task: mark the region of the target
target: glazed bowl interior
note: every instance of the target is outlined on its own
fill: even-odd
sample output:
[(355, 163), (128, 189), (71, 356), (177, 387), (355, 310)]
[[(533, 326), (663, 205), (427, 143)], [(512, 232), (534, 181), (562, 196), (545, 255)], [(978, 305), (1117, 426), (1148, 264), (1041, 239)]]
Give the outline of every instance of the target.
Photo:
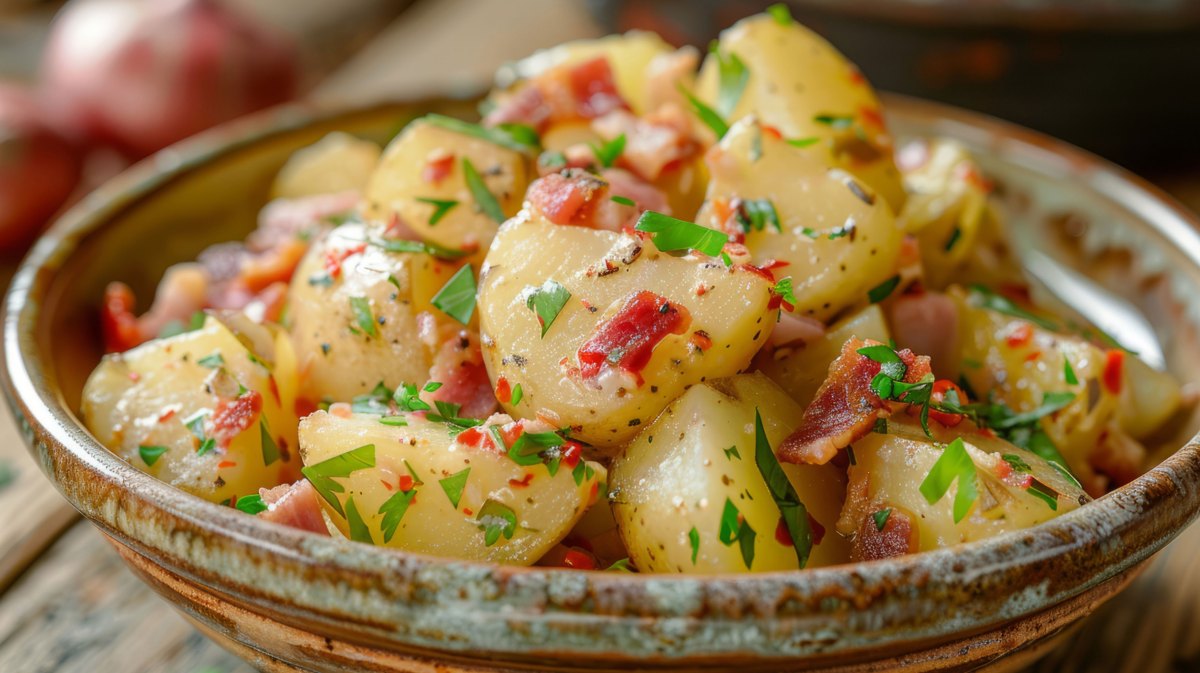
[[(961, 639), (1061, 605), (1127, 575), (1192, 521), (1200, 504), (1200, 451), (1190, 440), (1196, 419), (1182, 418), (1158, 439), (1165, 462), (1138, 480), (1076, 511), (1037, 527), (958, 547), (896, 559), (800, 572), (688, 577), (498, 567), (400, 553), (277, 527), (183, 493), (140, 472), (100, 446), (77, 420), (82, 385), (101, 355), (96, 313), (106, 283), (125, 281), (146, 302), (167, 265), (192, 258), (208, 244), (243, 238), (252, 228), (275, 172), (293, 151), (339, 129), (384, 142), (407, 120), (429, 111), (470, 117), (472, 103), (444, 100), (333, 114), (288, 107), (230, 126), (161, 153), (99, 190), (62, 219), (32, 252), (8, 292), (5, 314), (5, 375), (10, 401), (44, 470), (74, 506), (125, 548), (205, 594), (282, 625), (369, 647), (471, 660), (500, 658), (514, 667), (549, 666), (552, 670), (624, 668), (621, 661), (638, 660), (645, 667), (720, 667), (735, 661), (769, 671), (781, 657), (812, 662), (870, 661), (885, 652), (913, 651)], [(889, 121), (898, 136), (949, 136), (969, 146), (995, 180), (1015, 236), (1137, 306), (1158, 333), (1169, 368), (1181, 381), (1200, 381), (1196, 323), (1200, 323), (1200, 243), (1192, 216), (1134, 177), (1073, 148), (981, 116), (892, 96), (888, 98)], [(316, 654), (279, 654), (261, 635), (233, 634), (257, 650), (309, 662)], [(1078, 612), (1047, 621), (1036, 637), (1064, 627)], [(219, 614), (196, 618), (223, 629)]]

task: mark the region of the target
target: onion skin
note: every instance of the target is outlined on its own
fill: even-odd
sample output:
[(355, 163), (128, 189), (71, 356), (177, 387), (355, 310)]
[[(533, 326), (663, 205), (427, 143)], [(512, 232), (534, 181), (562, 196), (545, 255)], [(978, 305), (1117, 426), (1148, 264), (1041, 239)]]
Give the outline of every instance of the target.
[(64, 204), (79, 182), (81, 171), (81, 159), (73, 146), (41, 121), (44, 116), (38, 108), (33, 92), (14, 86), (0, 85), (0, 254), (10, 255), (21, 252), (41, 230), (49, 218)]
[(67, 134), (89, 143), (112, 145), (131, 157), (141, 157), (214, 125), (293, 98), (297, 90), (297, 60), (291, 40), (236, 13), (214, 0), (74, 0), (61, 11), (53, 25), (42, 65), (42, 96), (53, 123)]

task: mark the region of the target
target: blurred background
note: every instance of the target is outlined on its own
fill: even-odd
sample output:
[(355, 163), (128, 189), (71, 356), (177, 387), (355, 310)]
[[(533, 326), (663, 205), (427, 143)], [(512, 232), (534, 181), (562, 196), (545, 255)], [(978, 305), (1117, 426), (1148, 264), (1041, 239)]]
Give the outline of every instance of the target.
[[(720, 28), (771, 3), (767, 0), (45, 0), (0, 0), (0, 283), (7, 283), (16, 262), (48, 220), (110, 176), (165, 145), (224, 121), (283, 101), (310, 100), (329, 105), (360, 105), (383, 99), (441, 94), (472, 95), (485, 89), (498, 65), (556, 43), (636, 28), (655, 30), (672, 43), (706, 45)], [(1095, 151), (1157, 182), (1196, 211), (1200, 206), (1200, 0), (790, 0), (792, 15), (827, 37), (852, 59), (878, 88), (948, 102), (1027, 125)], [(22, 513), (0, 521), (0, 663), (3, 672), (250, 673), (250, 668), (208, 641), (129, 573), (89, 525), (75, 525), (76, 515), (36, 471), (6, 414), (0, 421), (0, 492), (1, 511)], [(1038, 671), (1194, 671), (1200, 656), (1186, 591), (1165, 596), (1178, 587), (1165, 581), (1140, 583), (1093, 618), (1088, 632), (1039, 665)], [(1192, 587), (1199, 568), (1185, 552), (1156, 565), (1155, 573)], [(1156, 605), (1152, 619), (1131, 606)]]
[[(278, 103), (298, 99), (349, 104), (423, 94), (469, 95), (486, 87), (497, 64), (562, 41), (635, 28), (655, 30), (672, 43), (706, 45), (722, 27), (771, 3), (764, 0), (150, 0), (0, 0), (0, 257), (16, 258), (53, 214), (131, 162), (212, 125)], [(790, 0), (793, 16), (827, 37), (861, 67), (877, 88), (949, 102), (1023, 124), (1085, 147), (1157, 181), (1195, 208), (1200, 207), (1200, 83), (1200, 0)]]

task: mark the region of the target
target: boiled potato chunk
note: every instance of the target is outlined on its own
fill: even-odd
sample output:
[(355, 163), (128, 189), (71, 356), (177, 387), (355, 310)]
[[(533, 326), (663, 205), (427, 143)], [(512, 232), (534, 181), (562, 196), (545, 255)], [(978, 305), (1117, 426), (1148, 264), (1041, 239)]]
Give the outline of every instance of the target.
[(855, 462), (850, 466), (846, 502), (836, 528), (843, 535), (869, 535), (878, 527), (875, 515), (888, 509), (887, 518), (904, 516), (915, 529), (916, 548), (907, 551), (925, 551), (990, 537), (1008, 531), (1030, 527), (1074, 509), (1091, 500), (1077, 485), (1040, 457), (1000, 439), (973, 432), (960, 437), (976, 473), (977, 496), (963, 518), (955, 523), (954, 504), (960, 485), (956, 480), (944, 495), (931, 504), (920, 488), (954, 436), (947, 431), (939, 431), (938, 442), (926, 436), (916, 421), (902, 414), (894, 414), (887, 422), (887, 434), (873, 433), (853, 444)]
[(807, 407), (828, 375), (829, 365), (838, 357), (845, 342), (854, 338), (888, 344), (890, 336), (883, 314), (878, 305), (871, 305), (831, 325), (820, 339), (810, 342), (799, 341), (789, 344), (782, 344), (772, 351), (765, 349), (756, 358), (755, 363), (760, 371), (783, 389), (802, 407)]
[(373, 142), (360, 139), (345, 133), (335, 132), (329, 134), (315, 144), (293, 153), (276, 177), (272, 191), (274, 197), (291, 199), (317, 195), (353, 191), (362, 192), (379, 162), (382, 149)]
[[(520, 210), (531, 177), (532, 159), (521, 152), (418, 119), (408, 125), (401, 134), (388, 145), (378, 167), (368, 183), (365, 195), (367, 217), (389, 223), (395, 217), (427, 241), (452, 250), (475, 251), (485, 249), (493, 238), (499, 223), (485, 211), (468, 184), (465, 161), (469, 161), (506, 218)], [(439, 205), (430, 201), (454, 203), (438, 217)], [(444, 176), (434, 170), (426, 170), (429, 165), (444, 167)]]
[[(730, 268), (710, 258), (676, 257), (657, 251), (651, 242), (625, 234), (554, 224), (526, 213), (503, 226), (488, 254), (480, 279), (478, 303), (483, 356), (493, 383), (504, 378), (513, 389), (520, 384), (524, 396), (519, 405), (504, 404), (506, 411), (518, 418), (545, 416), (561, 426), (575, 427), (574, 438), (609, 451), (629, 440), (687, 388), (706, 379), (732, 375), (746, 367), (775, 324), (775, 316), (768, 308), (771, 284), (756, 273)], [(646, 291), (690, 317), (682, 334), (628, 334), (608, 352), (609, 360), (619, 360), (624, 349), (660, 336), (641, 372), (631, 374), (615, 366), (604, 365), (597, 377), (584, 379), (578, 352), (598, 334), (618, 323), (623, 307)], [(557, 287), (570, 294), (543, 334), (538, 314), (528, 306), (538, 296), (548, 299)]]
[(606, 471), (597, 464), (587, 462), (578, 473), (562, 464), (552, 477), (546, 465), (521, 466), (502, 453), (466, 446), (450, 435), (446, 425), (408, 414), (405, 426), (385, 425), (379, 416), (355, 414), (341, 416), (319, 411), (301, 420), (299, 434), (306, 475), (321, 495), (326, 513), (345, 536), (363, 542), (437, 556), (500, 563), (531, 565), (567, 534), (595, 498)]
[(312, 246), (294, 274), (289, 296), (290, 333), (295, 342), (304, 397), (313, 402), (326, 398), (344, 402), (371, 390), (381, 381), (391, 389), (403, 383), (425, 382), (438, 341), (422, 340), (417, 317), (424, 312), (434, 325), (445, 325), (451, 320), (430, 304), (431, 299), (453, 274), (456, 266), (420, 252), (389, 252), (373, 242), (383, 241), (383, 227), (352, 221), (333, 230)]
[(711, 176), (706, 202), (696, 221), (713, 229), (727, 228), (736, 200), (769, 200), (778, 214), (780, 228), (768, 224), (746, 233), (745, 242), (757, 264), (772, 260), (789, 264), (776, 273), (792, 277), (797, 301), (795, 313), (825, 321), (849, 307), (868, 304), (868, 292), (896, 275), (902, 235), (888, 207), (875, 197), (874, 192), (843, 171), (826, 167), (801, 150), (764, 131), (752, 117), (737, 123), (708, 155)]
[(744, 65), (749, 77), (733, 111), (724, 115), (731, 122), (753, 114), (791, 140), (818, 139), (817, 143), (802, 150), (817, 163), (849, 171), (881, 195), (895, 213), (901, 208), (906, 197), (893, 159), (891, 141), (883, 121), (880, 101), (862, 74), (827, 41), (795, 21), (783, 23), (763, 14), (743, 19), (721, 33), (716, 54), (711, 52), (703, 65), (697, 85), (697, 95), (723, 114), (719, 100), (719, 54), (726, 59), (735, 54)]
[(1168, 373), (1155, 370), (1139, 358), (1127, 353), (1123, 358), (1123, 370), (1124, 378), (1118, 410), (1118, 417), (1121, 427), (1134, 438), (1143, 438), (1154, 434), (1175, 415), (1182, 403), (1181, 385)]
[[(690, 388), (632, 442), (611, 466), (610, 489), (613, 510), (632, 562), (643, 572), (700, 573), (793, 570), (799, 567), (796, 549), (776, 536), (782, 516), (755, 461), (755, 411), (760, 412), (769, 443), (776, 445), (792, 431), (802, 415), (802, 409), (767, 378), (758, 373), (717, 380)], [(844, 495), (845, 473), (831, 464), (817, 466), (783, 464), (784, 471), (814, 522), (814, 541), (807, 567), (819, 567), (848, 561), (848, 544), (833, 531)], [(749, 560), (739, 541), (722, 540), (722, 522), (728, 510), (753, 530), (753, 555)]]
[[(576, 64), (601, 56), (608, 60), (617, 90), (636, 114), (643, 114), (650, 111), (646, 108), (649, 97), (647, 81), (647, 67), (654, 58), (673, 51), (673, 47), (651, 32), (631, 31), (621, 35), (611, 35), (597, 39), (567, 42), (538, 52), (500, 70), (497, 80), (527, 79), (535, 77), (555, 67)], [(506, 86), (508, 82), (501, 81), (501, 85)]]
[(152, 341), (124, 353), (107, 355), (88, 379), (83, 392), (82, 409), (85, 425), (102, 444), (141, 470), (165, 482), (213, 502), (226, 501), (299, 478), (294, 406), (296, 391), (296, 366), (289, 339), (282, 330), (272, 330), (233, 315), (222, 318), (210, 314), (200, 329), (169, 338)]

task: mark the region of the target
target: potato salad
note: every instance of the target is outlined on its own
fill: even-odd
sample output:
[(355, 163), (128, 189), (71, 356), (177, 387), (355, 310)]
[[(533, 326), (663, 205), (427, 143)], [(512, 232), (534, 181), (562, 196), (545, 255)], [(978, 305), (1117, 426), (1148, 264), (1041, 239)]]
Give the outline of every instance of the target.
[(956, 545), (1043, 523), (1139, 476), (1147, 467), (1146, 443), (1182, 405), (1179, 385), (1099, 331), (1040, 309), (1009, 246), (990, 180), (965, 147), (936, 137), (895, 146), (879, 99), (866, 78), (831, 45), (776, 6), (727, 28), (705, 53), (640, 32), (560, 45), (503, 68), (476, 122), (430, 114), (409, 122), (386, 146), (337, 132), (294, 154), (280, 171), (253, 233), (169, 268), (148, 308), (121, 282), (106, 287), (100, 318), (107, 352), (85, 387), (81, 412), (94, 437), (133, 466), (196, 496), (282, 525), (393, 549), (481, 562), (650, 573), (717, 573), (790, 570), (880, 559)]

